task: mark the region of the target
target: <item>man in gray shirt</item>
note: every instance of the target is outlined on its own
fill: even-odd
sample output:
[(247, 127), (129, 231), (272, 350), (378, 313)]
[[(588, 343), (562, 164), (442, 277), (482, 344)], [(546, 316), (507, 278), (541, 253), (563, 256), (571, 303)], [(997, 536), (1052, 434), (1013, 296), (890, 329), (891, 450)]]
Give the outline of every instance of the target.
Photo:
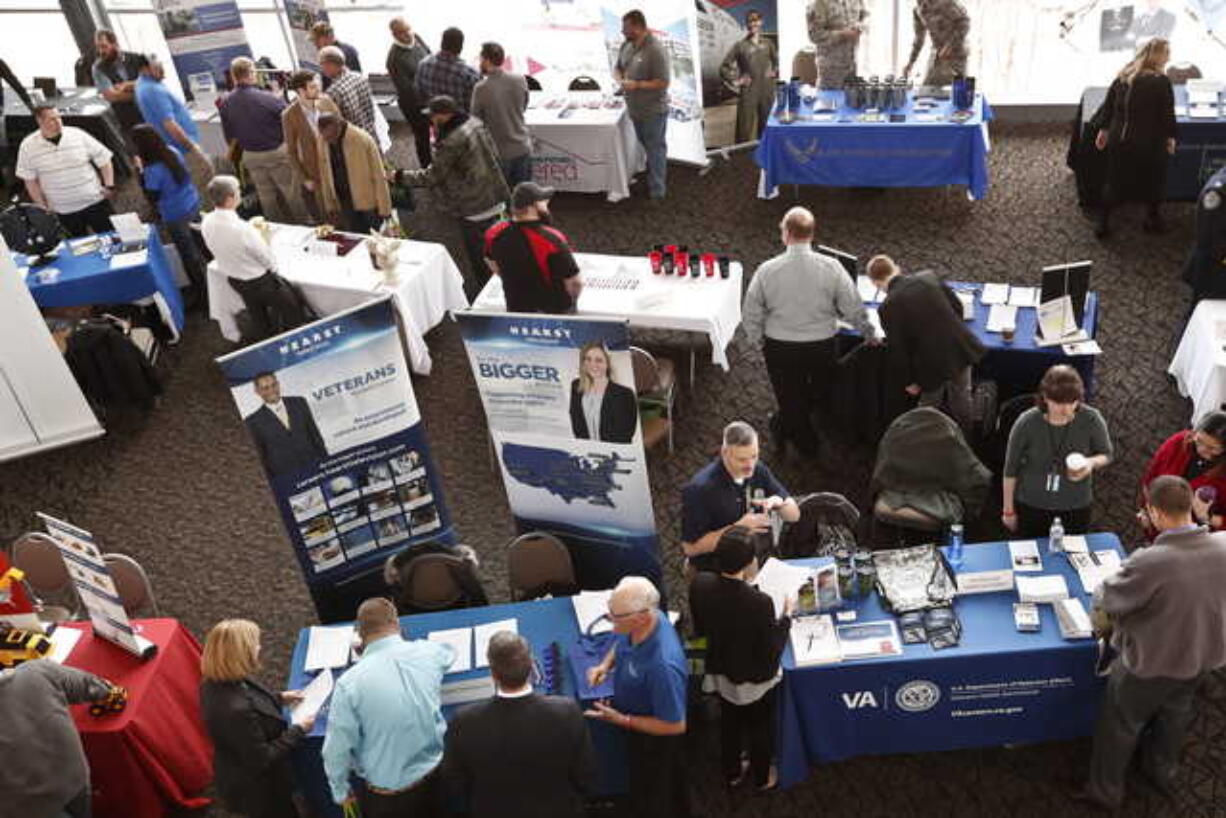
[(796, 206), (786, 213), (779, 227), (786, 251), (762, 264), (755, 272), (744, 300), (742, 322), (749, 339), (762, 342), (767, 371), (780, 409), (771, 424), (776, 449), (783, 449), (789, 440), (804, 457), (817, 456), (818, 439), (811, 421), (812, 409), (826, 410), (828, 387), (836, 362), (836, 336), (840, 319), (851, 323), (871, 345), (881, 343), (851, 279), (838, 262), (814, 252), (811, 246), (815, 232), (815, 218), (809, 210)]
[(474, 88), (469, 109), (471, 114), (482, 120), (497, 146), (500, 166), (509, 188), (513, 188), (520, 183), (530, 181), (532, 176), (531, 160), (532, 142), (523, 116), (528, 102), (528, 87), (523, 75), (503, 70), (504, 50), (497, 42), (485, 42), (480, 50), (480, 69), (483, 77)]
[(614, 78), (620, 85), (625, 95), (627, 109), (638, 140), (647, 153), (649, 195), (653, 199), (663, 199), (666, 193), (666, 133), (669, 107), (667, 90), (670, 82), (670, 59), (666, 49), (649, 30), (643, 12), (632, 10), (622, 16), (622, 31), (625, 41), (620, 49), (614, 69)]
[(1116, 575), (1104, 580), (1095, 596), (1096, 624), (1102, 625), (1101, 614), (1109, 618), (1112, 645), (1118, 652), (1111, 670), (1094, 738), (1089, 781), (1075, 799), (1101, 809), (1116, 810), (1123, 802), (1129, 765), (1135, 749), (1140, 751), (1138, 772), (1163, 794), (1172, 795), (1182, 743), (1193, 714), (1195, 692), (1202, 677), (1226, 664), (1226, 533), (1212, 533), (1193, 522), (1194, 491), (1182, 477), (1169, 475), (1158, 477), (1149, 484), (1146, 514), (1159, 533), (1152, 545), (1135, 550)]

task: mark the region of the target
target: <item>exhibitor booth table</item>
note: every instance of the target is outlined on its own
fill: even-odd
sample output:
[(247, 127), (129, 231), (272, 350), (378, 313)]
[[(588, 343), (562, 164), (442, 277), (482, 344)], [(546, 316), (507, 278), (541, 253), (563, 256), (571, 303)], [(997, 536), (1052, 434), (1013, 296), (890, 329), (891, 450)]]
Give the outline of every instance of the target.
[(638, 142), (622, 99), (599, 92), (570, 92), (563, 94), (531, 92), (525, 120), (533, 140), (533, 174), (536, 182), (570, 192), (605, 192), (610, 203), (629, 197), (631, 176), (645, 168), (646, 156)]
[[(442, 321), (449, 311), (467, 307), (462, 275), (443, 244), (401, 240), (395, 283), (386, 283), (382, 274), (374, 270), (367, 249), (359, 244), (344, 256), (319, 255), (306, 249), (314, 235), (314, 228), (271, 224), (271, 243), (280, 275), (298, 287), (311, 307), (321, 316), (332, 314), (389, 293), (400, 317), (408, 347), (410, 367), (418, 374), (430, 375), (432, 362), (423, 334)], [(241, 336), (236, 320), (244, 308), (243, 301), (213, 261), (208, 267), (207, 278), (210, 318), (218, 322), (221, 333), (227, 340), (238, 342)]]
[(70, 708), (90, 765), (94, 818), (159, 818), (173, 811), (200, 809), (210, 802), (199, 794), (213, 781), (212, 744), (203, 725), (199, 703), (201, 647), (192, 635), (175, 619), (134, 620), (136, 633), (154, 643), (158, 650), (152, 658), (144, 662), (109, 641), (95, 637), (89, 623), (69, 622), (61, 626), (83, 632), (64, 664), (96, 674), (128, 689), (128, 707), (121, 714), (90, 717), (87, 704)]
[(833, 110), (814, 112), (814, 102), (803, 102), (797, 121), (785, 125), (772, 113), (754, 157), (761, 170), (759, 197), (773, 199), (780, 184), (844, 187), (931, 187), (955, 185), (966, 186), (971, 199), (982, 199), (989, 190), (987, 156), (990, 146), (987, 123), (992, 119), (992, 110), (981, 94), (976, 96), (974, 111), (964, 122), (948, 121), (953, 106), (949, 100), (940, 101), (928, 111), (916, 111), (916, 98), (910, 93), (905, 107), (895, 112), (903, 121), (863, 122), (856, 119), (860, 112), (844, 107), (844, 91), (819, 91), (816, 98)]
[(1189, 425), (1194, 425), (1211, 412), (1220, 410), (1226, 402), (1226, 300), (1205, 300), (1198, 303), (1185, 329), (1176, 352), (1167, 371), (1175, 380), (1179, 393), (1192, 400), (1193, 410)]
[[(64, 307), (133, 302), (151, 296), (175, 341), (179, 338), (184, 325), (184, 308), (181, 295), (156, 225), (150, 224), (147, 228), (146, 249), (128, 254), (113, 254), (109, 246), (76, 257), (71, 249), (72, 244), (92, 241), (91, 237), (67, 240), (59, 245), (57, 258), (49, 264), (34, 270), (28, 268), (31, 259), (19, 253), (12, 254), (20, 271), (27, 275), (26, 282), (35, 301), (40, 307)], [(50, 269), (59, 270), (58, 274), (44, 281), (39, 279)], [(115, 234), (102, 234), (108, 238)]]
[[(779, 779), (785, 787), (805, 780), (813, 765), (864, 755), (937, 751), (1079, 738), (1092, 732), (1105, 680), (1095, 674), (1097, 651), (1095, 639), (1063, 640), (1051, 604), (1040, 604), (1041, 631), (1025, 634), (1015, 630), (1012, 604), (1018, 600), (1015, 591), (958, 596), (954, 606), (963, 627), (960, 644), (937, 652), (927, 644), (903, 644), (903, 655), (797, 668), (791, 645), (785, 648), (780, 696)], [(1010, 569), (1008, 543), (966, 545), (963, 572)], [(1089, 609), (1090, 599), (1066, 556), (1045, 554), (1046, 540), (1039, 540), (1044, 574), (1064, 575), (1070, 593)], [(856, 603), (857, 622), (891, 619), (875, 594)], [(1115, 534), (1087, 535), (1090, 550), (1121, 549)], [(829, 559), (800, 561), (814, 566)]]

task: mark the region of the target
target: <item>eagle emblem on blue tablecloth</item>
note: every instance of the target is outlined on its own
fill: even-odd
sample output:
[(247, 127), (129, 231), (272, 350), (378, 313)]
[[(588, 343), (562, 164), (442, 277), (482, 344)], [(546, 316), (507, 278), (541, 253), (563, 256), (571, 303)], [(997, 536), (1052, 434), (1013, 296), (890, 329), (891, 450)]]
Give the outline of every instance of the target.
[(792, 159), (799, 164), (807, 164), (817, 156), (819, 148), (819, 143), (817, 137), (813, 137), (806, 140), (788, 140), (785, 144), (785, 148)]

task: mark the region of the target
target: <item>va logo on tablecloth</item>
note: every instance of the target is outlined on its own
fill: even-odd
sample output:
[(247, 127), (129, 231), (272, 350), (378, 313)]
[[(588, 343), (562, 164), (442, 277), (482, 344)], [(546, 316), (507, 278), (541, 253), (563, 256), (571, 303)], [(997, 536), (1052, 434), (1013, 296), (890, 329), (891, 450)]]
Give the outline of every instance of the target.
[(907, 712), (918, 713), (928, 711), (940, 701), (941, 695), (940, 687), (931, 681), (923, 680), (913, 680), (901, 686), (895, 693), (895, 702), (899, 708)]

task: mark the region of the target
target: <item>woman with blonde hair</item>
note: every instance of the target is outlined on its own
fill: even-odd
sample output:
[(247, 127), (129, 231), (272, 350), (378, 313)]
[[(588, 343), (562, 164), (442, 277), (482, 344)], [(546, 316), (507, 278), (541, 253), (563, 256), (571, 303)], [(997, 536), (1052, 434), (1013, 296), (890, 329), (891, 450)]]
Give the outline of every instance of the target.
[(203, 680), (200, 691), (203, 719), (214, 744), (214, 766), (216, 787), (228, 810), (253, 818), (297, 818), (298, 812), (294, 802), (289, 752), (313, 727), (315, 719), (313, 715), (287, 725), (281, 713), (282, 705), (300, 702), (302, 695), (297, 690), (274, 695), (252, 677), (259, 667), (260, 633), (258, 625), (246, 619), (228, 619), (215, 624), (206, 637), (201, 664)]
[(614, 443), (627, 444), (631, 442), (638, 426), (637, 401), (633, 390), (615, 382), (610, 353), (601, 340), (586, 343), (580, 350), (579, 377), (572, 381), (569, 411), (574, 437), (584, 439), (591, 439)]
[(1106, 99), (1091, 121), (1097, 130), (1095, 144), (1097, 149), (1108, 153), (1106, 185), (1096, 235), (1102, 239), (1110, 234), (1110, 215), (1113, 208), (1123, 201), (1138, 200), (1147, 203), (1147, 215), (1142, 227), (1146, 232), (1161, 233), (1166, 229), (1158, 210), (1165, 191), (1168, 156), (1175, 154), (1176, 128), (1173, 87), (1163, 71), (1171, 55), (1168, 40), (1155, 37), (1139, 48), (1135, 58), (1123, 68), (1111, 86)]

